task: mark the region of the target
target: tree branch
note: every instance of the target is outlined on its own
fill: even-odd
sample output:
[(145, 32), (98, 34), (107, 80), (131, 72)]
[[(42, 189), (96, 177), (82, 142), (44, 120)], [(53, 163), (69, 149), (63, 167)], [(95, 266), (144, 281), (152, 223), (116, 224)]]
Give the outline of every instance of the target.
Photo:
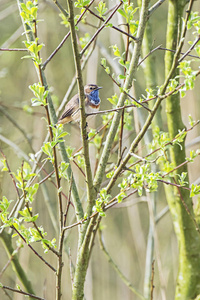
[[(124, 86), (124, 90), (125, 90), (129, 89), (133, 82), (138, 63), (139, 58), (141, 50), (142, 41), (147, 20), (149, 0), (144, 0), (143, 3), (142, 8), (140, 14), (140, 18), (138, 31), (137, 35), (138, 41), (134, 46), (134, 49), (130, 64), (129, 74), (126, 79)], [(121, 116), (121, 112), (120, 112), (116, 114), (115, 113), (112, 124), (108, 133), (103, 151), (96, 174), (94, 181), (94, 185), (96, 190), (99, 190), (103, 177), (110, 152), (112, 143), (113, 141), (118, 128)], [(126, 98), (126, 94), (122, 93), (121, 92), (120, 97), (117, 106), (122, 107)]]
[(71, 34), (72, 44), (73, 46), (74, 58), (76, 70), (77, 82), (78, 86), (80, 103), (79, 104), (80, 106), (81, 120), (80, 124), (83, 147), (84, 156), (86, 172), (87, 196), (87, 211), (88, 215), (90, 215), (94, 204), (94, 189), (93, 184), (92, 173), (90, 164), (89, 151), (87, 136), (87, 127), (86, 123), (85, 106), (85, 97), (83, 83), (81, 65), (80, 59), (80, 55), (78, 50), (78, 46), (76, 36), (75, 25), (74, 20), (73, 1), (69, 0), (68, 0), (69, 14), (70, 14), (69, 19)]

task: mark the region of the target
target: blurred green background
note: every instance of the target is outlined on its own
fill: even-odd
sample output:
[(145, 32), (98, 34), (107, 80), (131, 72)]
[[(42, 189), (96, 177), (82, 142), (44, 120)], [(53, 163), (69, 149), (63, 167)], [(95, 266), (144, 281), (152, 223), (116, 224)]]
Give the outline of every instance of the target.
[[(27, 155), (33, 151), (37, 152), (42, 145), (47, 132), (44, 112), (42, 108), (31, 107), (32, 94), (28, 86), (38, 81), (32, 60), (20, 58), (27, 52), (16, 51), (12, 52), (0, 50), (0, 147), (4, 152), (13, 171), (20, 167), (23, 159), (21, 153), (3, 141), (2, 136), (13, 142)], [(106, 216), (102, 222), (102, 227), (105, 245), (111, 256), (125, 275), (139, 291), (143, 292), (145, 268), (145, 261), (149, 224), (149, 210), (147, 202), (149, 195), (139, 198), (133, 196), (125, 203), (118, 205), (107, 211)], [(155, 258), (154, 299), (173, 299), (176, 281), (178, 248), (169, 211), (162, 218), (156, 226), (155, 243)], [(131, 300), (138, 299), (121, 280), (109, 264), (104, 254), (100, 249), (98, 239), (96, 239), (88, 271), (85, 290), (85, 296), (86, 300), (114, 299), (118, 300), (123, 299)], [(113, 56), (110, 45), (117, 44), (120, 49), (124, 50), (123, 41), (120, 33), (109, 28), (105, 28), (98, 37), (96, 47), (83, 72), (84, 83), (96, 83), (104, 88), (100, 91), (101, 102), (101, 110), (110, 109), (111, 105), (107, 98), (112, 96), (114, 92), (120, 93), (111, 80), (100, 65), (101, 58), (107, 55)], [(54, 102), (57, 109), (68, 89), (75, 74), (70, 37), (47, 66), (45, 72)], [(41, 1), (39, 3), (39, 17), (42, 21), (38, 23), (38, 30), (39, 42), (44, 44), (41, 55), (44, 62), (60, 42), (69, 30), (62, 25), (58, 10), (53, 1)], [(0, 0), (0, 48), (24, 48), (23, 42), (25, 38), (16, 0)], [(55, 275), (25, 246), (19, 252), (20, 261), (38, 295), (44, 296), (48, 299), (54, 299), (55, 291)], [(50, 217), (47, 202), (54, 208), (56, 218), (58, 219), (56, 190), (52, 184), (47, 182), (48, 193), (45, 197), (40, 188), (33, 206), (35, 213), (39, 212), (38, 224), (41, 224), (48, 233), (48, 238), (52, 239), (57, 233)], [(151, 18), (154, 43), (152, 48), (161, 44), (165, 48), (168, 0), (154, 13)], [(184, 123), (188, 128), (188, 113), (196, 120), (200, 118), (199, 90), (200, 78), (197, 78), (194, 90), (190, 91), (181, 101), (182, 114)], [(11, 264), (2, 275), (1, 271), (9, 259), (2, 243), (0, 243), (0, 280), (3, 284), (14, 287), (19, 281), (13, 273)], [(9, 199), (16, 200), (16, 194), (9, 175), (5, 173), (0, 173), (1, 190), (0, 195), (5, 195)], [(63, 299), (71, 299), (70, 262), (66, 254), (65, 259), (63, 282)], [(79, 130), (76, 125), (66, 125), (66, 130), (71, 134), (66, 137), (66, 144), (78, 149), (81, 143)], [(164, 51), (158, 49), (155, 53), (156, 62), (155, 64), (158, 86), (164, 82)], [(145, 65), (145, 61), (139, 68), (136, 75), (135, 88), (135, 94), (138, 99), (145, 92), (145, 83), (143, 69)], [(77, 228), (73, 228), (67, 235), (65, 246), (71, 249), (72, 262), (76, 260), (76, 248)], [(189, 174), (191, 182), (199, 180), (200, 168), (198, 157), (189, 167)], [(86, 193), (84, 183), (84, 179), (78, 169), (72, 165), (83, 201)], [(158, 213), (167, 206), (163, 188), (160, 184), (157, 199), (157, 209)], [(188, 136), (186, 142), (188, 153), (191, 149), (190, 145), (199, 135), (200, 129), (198, 125)], [(91, 36), (95, 32), (95, 28), (85, 24), (80, 24), (78, 34), (81, 38), (87, 31)], [(56, 261), (51, 253), (43, 254), (40, 244), (33, 245), (52, 265), (56, 266)], [(24, 136), (8, 118), (5, 113), (21, 127), (31, 142), (32, 150)], [(100, 128), (102, 121), (101, 117), (97, 116), (91, 123), (92, 128)], [(124, 142), (128, 146), (136, 132), (133, 126), (133, 131)], [(95, 164), (95, 148), (90, 146), (91, 162)], [(163, 127), (166, 131), (165, 104), (162, 108)], [(74, 212), (71, 207), (68, 225), (75, 220)], [(200, 2), (196, 0), (192, 11), (200, 11)], [(113, 24), (120, 24), (121, 21), (116, 14), (113, 19)], [(105, 1), (111, 9), (118, 1)], [(96, 18), (89, 16), (88, 23), (97, 24)], [(23, 295), (13, 294), (12, 299), (24, 299)], [(4, 293), (0, 288), (0, 299), (8, 299)], [(147, 151), (143, 143), (140, 154), (144, 155)], [(135, 112), (138, 120), (136, 125), (140, 126), (141, 116)], [(192, 40), (192, 32), (188, 32), (187, 39)], [(193, 67), (198, 70), (198, 62), (193, 62)], [(76, 85), (71, 94), (72, 97), (77, 91)], [(66, 1), (59, 2), (66, 8)], [(116, 72), (116, 63), (111, 71)], [(190, 48), (186, 42), (184, 50)], [(198, 148), (200, 144), (196, 143), (194, 149)], [(47, 167), (47, 171), (51, 171), (51, 167)], [(132, 2), (137, 6), (137, 1)], [(157, 1), (151, 1), (153, 5)]]

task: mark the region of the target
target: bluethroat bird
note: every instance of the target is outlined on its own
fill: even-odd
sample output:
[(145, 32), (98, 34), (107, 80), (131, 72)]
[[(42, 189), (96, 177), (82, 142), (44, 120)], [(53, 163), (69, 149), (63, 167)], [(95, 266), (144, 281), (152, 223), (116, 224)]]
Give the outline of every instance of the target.
[[(85, 99), (85, 111), (86, 115), (90, 113), (97, 112), (99, 109), (100, 103), (101, 101), (99, 97), (99, 89), (103, 88), (98, 86), (94, 84), (89, 84), (84, 87)], [(64, 124), (68, 123), (72, 121), (80, 121), (79, 97), (79, 94), (76, 94), (66, 105), (63, 113), (59, 119), (57, 123), (60, 124)]]

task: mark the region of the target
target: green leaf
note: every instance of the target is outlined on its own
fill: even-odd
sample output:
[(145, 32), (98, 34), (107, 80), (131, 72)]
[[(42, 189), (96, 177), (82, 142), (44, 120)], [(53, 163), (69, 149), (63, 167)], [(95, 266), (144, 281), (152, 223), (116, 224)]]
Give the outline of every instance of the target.
[(89, 33), (85, 33), (84, 37), (82, 37), (79, 39), (81, 47), (82, 47), (82, 49), (87, 45), (90, 40), (91, 37), (90, 37)]
[(116, 93), (111, 97), (113, 98), (107, 98), (109, 102), (115, 106), (117, 105), (118, 101), (118, 97)]
[(77, 0), (79, 1), (75, 2), (74, 6), (75, 4), (75, 7), (80, 8), (84, 7), (82, 6), (87, 6), (90, 2), (90, 0)]
[(200, 186), (192, 184), (190, 193), (190, 197), (192, 197), (196, 195), (199, 195), (200, 193)]
[(33, 98), (31, 99), (33, 107), (34, 106), (42, 105), (46, 106), (48, 103), (46, 101), (47, 96), (49, 92), (50, 91), (45, 90), (45, 88), (43, 85), (42, 87), (40, 83), (36, 84), (36, 83), (34, 84), (29, 86), (29, 89), (32, 91), (36, 98)]
[(105, 217), (106, 215), (104, 211), (100, 211), (99, 214), (101, 217)]
[(49, 158), (53, 163), (54, 159), (53, 154), (53, 150), (50, 142), (48, 142), (44, 143), (44, 144), (41, 148), (44, 153), (48, 156), (48, 160)]
[(7, 165), (6, 159), (2, 159), (1, 162), (3, 165), (3, 167), (1, 171), (3, 172), (4, 171), (9, 171)]
[(105, 67), (106, 69), (106, 59), (105, 58), (101, 58), (101, 65)]
[(107, 10), (106, 5), (107, 4), (102, 1), (101, 0), (98, 4), (98, 7), (97, 5), (96, 9), (99, 13), (99, 16), (102, 17), (103, 17), (103, 16), (106, 12)]
[(180, 91), (181, 98), (185, 97), (186, 95), (185, 91), (182, 89)]
[(34, 215), (32, 218), (32, 222), (34, 222), (38, 219), (39, 215), (37, 214), (38, 215)]
[(124, 198), (125, 196), (126, 198), (126, 194), (123, 192), (121, 192), (117, 197), (118, 203), (121, 203)]
[(36, 7), (32, 7), (31, 10), (31, 14), (34, 18), (36, 21), (37, 17), (37, 12), (38, 8)]
[(125, 14), (124, 10), (120, 9), (116, 10), (125, 18), (126, 18), (126, 14)]
[(188, 117), (190, 125), (192, 128), (194, 126), (195, 122), (190, 114)]
[(127, 76), (125, 75), (119, 75), (118, 78), (121, 79), (126, 79)]
[(1, 202), (0, 200), (0, 213), (4, 213), (7, 212), (8, 209), (10, 205), (13, 200), (8, 200), (4, 195)]
[(111, 47), (115, 56), (120, 57), (121, 57), (121, 55), (119, 49), (117, 45), (112, 45)]
[(93, 140), (95, 145), (97, 149), (100, 149), (102, 140), (102, 137), (100, 135), (96, 135)]

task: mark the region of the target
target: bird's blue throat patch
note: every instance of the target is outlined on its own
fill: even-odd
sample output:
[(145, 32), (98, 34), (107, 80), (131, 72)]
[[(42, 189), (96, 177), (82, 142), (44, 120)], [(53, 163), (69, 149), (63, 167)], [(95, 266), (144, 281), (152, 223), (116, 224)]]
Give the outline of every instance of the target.
[(90, 100), (93, 104), (98, 105), (100, 102), (99, 94), (99, 90), (93, 90), (95, 91), (91, 91), (89, 95), (88, 95)]

